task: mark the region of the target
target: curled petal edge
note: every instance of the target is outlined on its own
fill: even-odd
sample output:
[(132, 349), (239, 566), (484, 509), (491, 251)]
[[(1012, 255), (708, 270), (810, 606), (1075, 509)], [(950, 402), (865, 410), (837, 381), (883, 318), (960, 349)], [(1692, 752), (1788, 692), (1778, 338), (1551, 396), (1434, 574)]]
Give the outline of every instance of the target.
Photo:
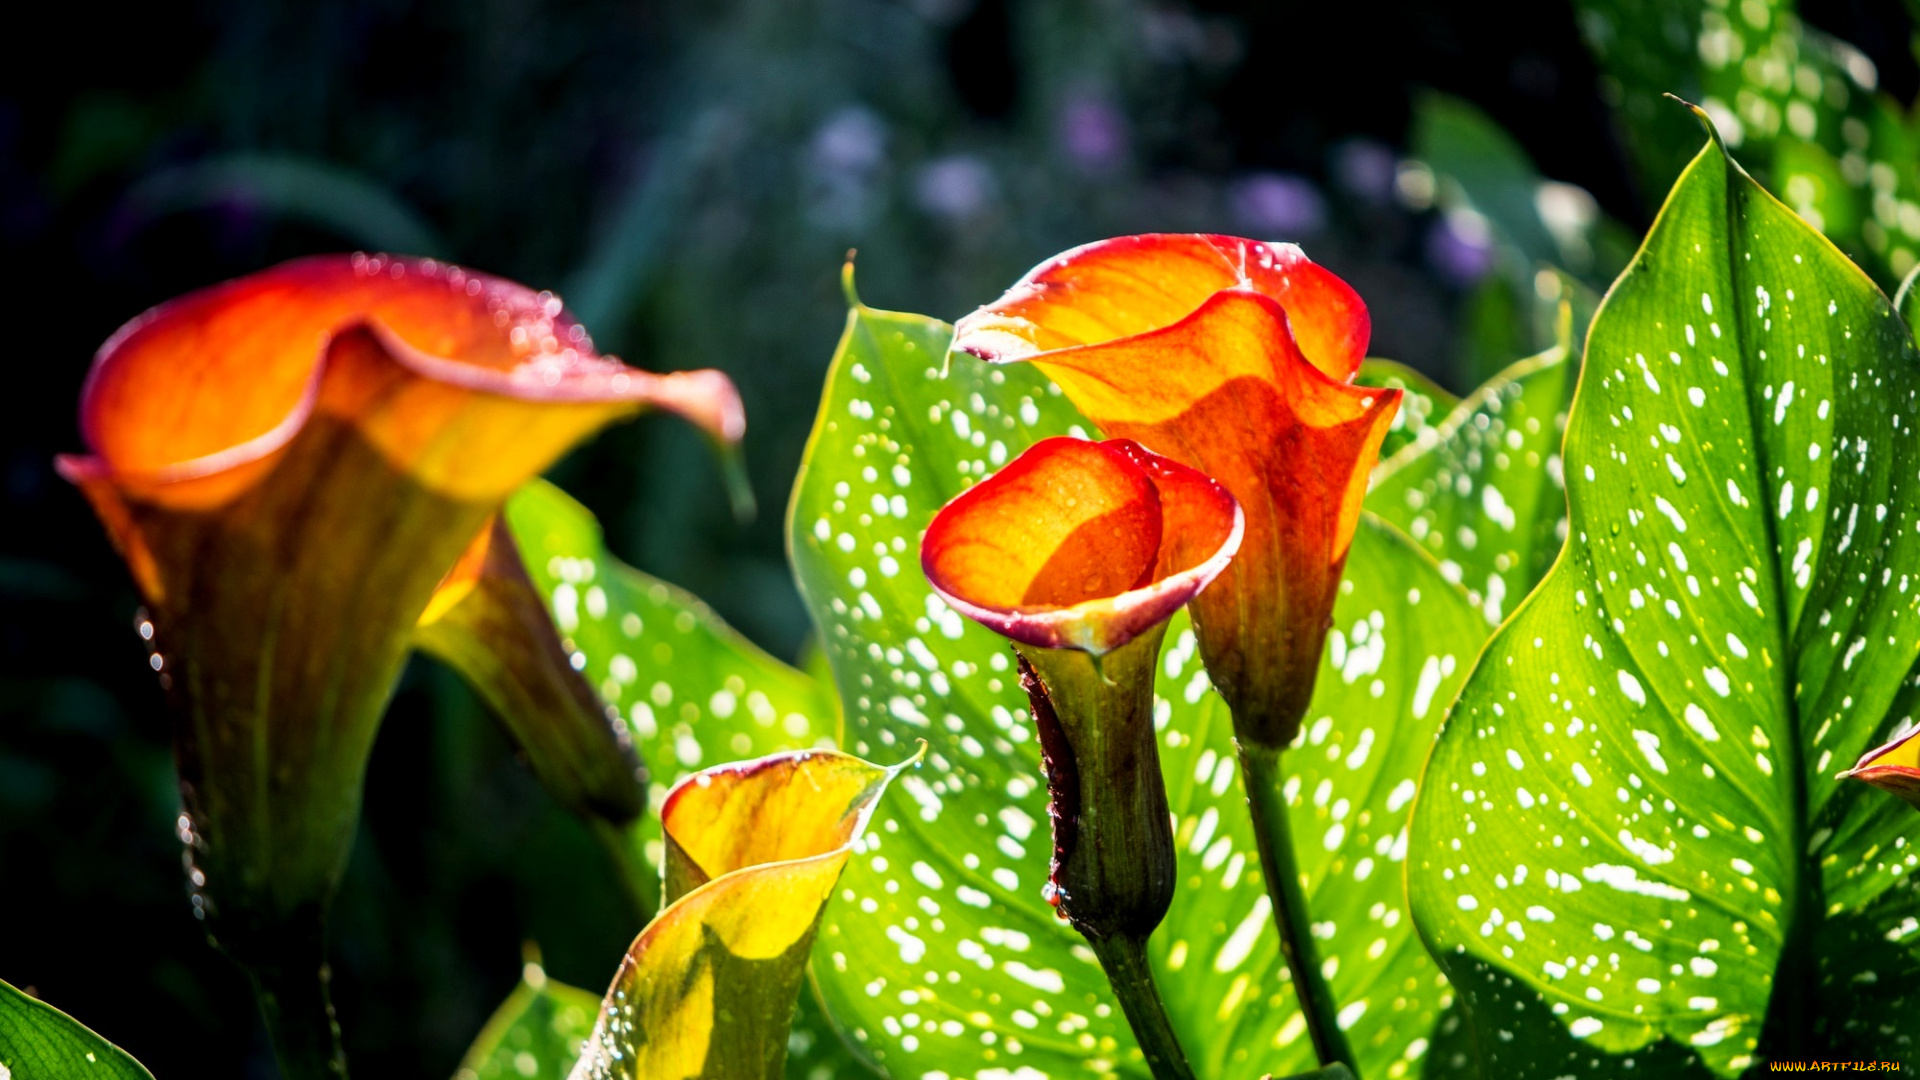
[[(1370, 315), (1355, 289), (1330, 271), (1309, 259), (1299, 246), (1214, 234), (1141, 234), (1097, 241), (1071, 249), (1034, 267), (999, 298), (960, 319), (952, 348), (994, 364), (1037, 359), (1068, 348), (1106, 344), (1153, 332), (1183, 320), (1203, 304), (1207, 293), (1238, 290), (1262, 295), (1294, 313), (1294, 333), (1312, 364), (1334, 379), (1350, 380), (1364, 357), (1371, 329)], [(1200, 287), (1187, 309), (1158, 324), (1127, 328), (1105, 327), (1105, 336), (1082, 338), (1049, 326), (1044, 316), (1048, 308), (1072, 308), (1074, 293), (1101, 291), (1082, 277), (1106, 274), (1138, 291), (1156, 272), (1174, 272), (1181, 261), (1188, 263), (1189, 276), (1223, 275)], [(1174, 299), (1165, 288), (1156, 290), (1169, 300)]]
[(572, 1080), (665, 1076), (718, 1080), (742, 1076), (777, 1075), (810, 947), (822, 910), (883, 792), (893, 778), (925, 757), (924, 741), (912, 758), (887, 768), (834, 751), (801, 751), (721, 766), (696, 774), (676, 785), (662, 816), (693, 786), (752, 785), (757, 779), (776, 780), (775, 770), (797, 772), (817, 763), (866, 775), (844, 806), (846, 812), (823, 836), (831, 845), (800, 857), (738, 866), (708, 880), (685, 880), (690, 889), (672, 900), (632, 943), (604, 999), (598, 1021), (571, 1076)]
[(969, 602), (929, 580), (932, 591), (957, 612), (1017, 642), (1038, 647), (1075, 649), (1098, 657), (1121, 647), (1137, 636), (1167, 619), (1201, 592), (1226, 569), (1238, 551), (1244, 535), (1246, 517), (1235, 502), (1231, 529), (1217, 551), (1201, 562), (1140, 588), (1062, 608), (1033, 612), (986, 607)]
[[(491, 397), (538, 403), (610, 406), (614, 409), (657, 407), (684, 417), (716, 440), (733, 444), (745, 434), (744, 410), (735, 386), (722, 372), (710, 369), (662, 374), (633, 369), (573, 372), (550, 384), (525, 369), (499, 370), (432, 355), (410, 344), (372, 318), (344, 323), (328, 335), (298, 401), (284, 418), (263, 434), (207, 455), (151, 469), (121, 469), (99, 454), (59, 455), (54, 463), (61, 476), (82, 487), (105, 482), (127, 492), (181, 507), (203, 508), (222, 504), (255, 481), (322, 408), (323, 389), (333, 365), (333, 345), (358, 329), (373, 337), (383, 354), (405, 373), (431, 383)], [(123, 330), (100, 351), (103, 360), (130, 331), (151, 321), (151, 315)]]

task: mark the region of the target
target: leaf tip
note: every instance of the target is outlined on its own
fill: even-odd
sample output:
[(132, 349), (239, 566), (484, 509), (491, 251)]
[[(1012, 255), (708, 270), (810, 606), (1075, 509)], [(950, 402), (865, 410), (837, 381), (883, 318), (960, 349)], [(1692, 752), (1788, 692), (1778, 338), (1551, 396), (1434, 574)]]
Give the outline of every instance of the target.
[(855, 262), (857, 255), (857, 248), (849, 248), (840, 275), (842, 291), (849, 308), (860, 309), (865, 307), (858, 295), (855, 285)]
[(1721, 150), (1723, 155), (1731, 156), (1718, 128), (1711, 116), (1704, 108), (1673, 93), (1667, 92), (1663, 96), (1692, 111), (1705, 130), (1712, 143)]

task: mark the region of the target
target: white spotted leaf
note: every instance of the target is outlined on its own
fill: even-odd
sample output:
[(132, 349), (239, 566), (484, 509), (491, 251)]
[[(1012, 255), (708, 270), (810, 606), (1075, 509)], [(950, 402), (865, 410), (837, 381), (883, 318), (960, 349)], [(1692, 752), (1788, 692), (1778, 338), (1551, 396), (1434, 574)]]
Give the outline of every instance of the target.
[(553, 485), (537, 480), (516, 493), (503, 512), (529, 574), (545, 597), (564, 644), (575, 650), (575, 664), (602, 700), (622, 716), (648, 771), (654, 805), (678, 779), (702, 768), (790, 749), (832, 745), (838, 718), (829, 689), (764, 652), (726, 625), (703, 602), (680, 589), (622, 564), (606, 550), (598, 523), (587, 510)]
[(1915, 1067), (1905, 1005), (1920, 988), (1911, 812), (1887, 794), (1834, 776), (1903, 719), (1903, 686), (1920, 650), (1920, 355), (1884, 295), (1835, 248), (1738, 169), (1715, 142), (1681, 176), (1640, 252), (1596, 315), (1565, 443), (1570, 539), (1551, 573), (1489, 643), (1435, 746), (1415, 812), (1408, 886), (1421, 931), (1463, 997), (1485, 1075), (1506, 1077), (1735, 1075), (1765, 1059), (1857, 1057), (1878, 1049)]
[[(1145, 1076), (1140, 1057), (1094, 957), (1041, 897), (1051, 846), (1039, 757), (1006, 641), (956, 615), (933, 596), (917, 565), (921, 531), (945, 502), (1046, 435), (1096, 434), (1035, 368), (945, 357), (951, 328), (931, 319), (854, 306), (832, 368), (789, 515), (791, 555), (843, 698), (846, 750), (877, 757), (922, 738), (930, 743), (927, 767), (901, 779), (824, 919), (813, 968), (830, 1014), (867, 1059), (897, 1078)], [(1438, 1055), (1448, 989), (1413, 935), (1400, 881), (1413, 783), (1439, 720), (1489, 628), (1432, 563), (1393, 529), (1368, 517), (1356, 539), (1335, 617), (1336, 631), (1301, 747), (1287, 756), (1295, 838), (1336, 991), (1348, 1002), (1350, 1034), (1368, 1076), (1417, 1077)], [(1171, 1017), (1199, 1074), (1209, 1080), (1249, 1080), (1311, 1069), (1311, 1047), (1284, 975), (1232, 753), (1230, 718), (1205, 678), (1184, 616), (1176, 616), (1159, 669), (1164, 765), (1179, 847), (1180, 879), (1171, 914), (1149, 946)]]
[(1498, 624), (1535, 586), (1557, 555), (1565, 536), (1565, 497), (1559, 448), (1578, 370), (1565, 341), (1533, 357), (1516, 362), (1423, 429), (1398, 452), (1382, 461), (1373, 474), (1365, 506), (1399, 527), (1437, 559), (1447, 579), (1458, 584), (1491, 624)]
[[(705, 604), (688, 593), (623, 564), (606, 549), (599, 524), (586, 509), (552, 484), (537, 480), (519, 490), (503, 512), (532, 582), (549, 601), (549, 611), (578, 668), (604, 702), (618, 711), (647, 769), (652, 803), (656, 807), (672, 784), (703, 767), (787, 750), (833, 745), (839, 719), (832, 692), (808, 675), (767, 654), (720, 620)], [(823, 1016), (812, 993), (802, 993), (789, 1039), (787, 1075), (800, 1078), (863, 1075)], [(573, 1066), (573, 1056), (515, 1046), (511, 1058), (517, 1074), (559, 1080)], [(644, 846), (645, 871), (656, 873), (661, 859), (659, 815), (649, 811), (632, 838)], [(497, 1019), (469, 1052), (477, 1060), (493, 1060), (513, 1038)], [(516, 1015), (529, 1009), (524, 985), (501, 1008)], [(585, 1025), (590, 1028), (599, 998), (590, 998)], [(537, 1067), (528, 1075), (522, 1054), (530, 1054)], [(585, 1037), (568, 1026), (567, 1038)]]

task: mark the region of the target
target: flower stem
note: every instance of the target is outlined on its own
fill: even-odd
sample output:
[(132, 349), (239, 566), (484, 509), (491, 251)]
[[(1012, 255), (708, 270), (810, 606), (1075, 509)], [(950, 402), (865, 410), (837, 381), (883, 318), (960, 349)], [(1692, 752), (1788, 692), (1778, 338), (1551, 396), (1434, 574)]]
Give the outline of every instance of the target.
[(1295, 860), (1285, 799), (1281, 792), (1280, 749), (1252, 745), (1235, 739), (1261, 861), (1285, 959), (1318, 1060), (1323, 1067), (1339, 1063), (1358, 1072), (1354, 1056), (1337, 1019), (1338, 1005), (1324, 977), (1311, 930), (1311, 921)]
[(249, 972), (284, 1080), (346, 1080), (348, 1074), (341, 1037), (328, 990), (329, 969), (316, 957), (304, 957), (297, 961), (244, 964)]
[(1143, 941), (1121, 936), (1098, 938), (1088, 936), (1088, 941), (1106, 973), (1133, 1031), (1155, 1080), (1194, 1080), (1194, 1074), (1177, 1040), (1148, 963)]

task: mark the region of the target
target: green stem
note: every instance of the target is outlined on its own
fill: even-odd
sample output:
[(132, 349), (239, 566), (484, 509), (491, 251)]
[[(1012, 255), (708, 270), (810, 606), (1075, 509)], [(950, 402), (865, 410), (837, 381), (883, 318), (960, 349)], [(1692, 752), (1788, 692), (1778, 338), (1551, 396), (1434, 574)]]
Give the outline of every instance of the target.
[(644, 856), (643, 817), (623, 825), (617, 825), (603, 818), (589, 817), (587, 821), (591, 830), (609, 853), (621, 887), (641, 927), (650, 922), (659, 909), (661, 884), (659, 872), (648, 865)]
[(1254, 746), (1235, 739), (1260, 857), (1284, 956), (1319, 1063), (1324, 1067), (1339, 1063), (1358, 1073), (1357, 1063), (1337, 1019), (1338, 1005), (1323, 974), (1311, 930), (1311, 921), (1295, 859), (1284, 796), (1281, 792), (1280, 749)]
[(1101, 963), (1120, 1002), (1152, 1074), (1158, 1080), (1194, 1080), (1194, 1074), (1177, 1040), (1148, 963), (1143, 941), (1125, 937), (1096, 938), (1089, 936), (1087, 940)]
[(329, 972), (323, 960), (309, 955), (296, 961), (244, 965), (250, 975), (284, 1080), (347, 1080), (345, 1055), (328, 988)]

